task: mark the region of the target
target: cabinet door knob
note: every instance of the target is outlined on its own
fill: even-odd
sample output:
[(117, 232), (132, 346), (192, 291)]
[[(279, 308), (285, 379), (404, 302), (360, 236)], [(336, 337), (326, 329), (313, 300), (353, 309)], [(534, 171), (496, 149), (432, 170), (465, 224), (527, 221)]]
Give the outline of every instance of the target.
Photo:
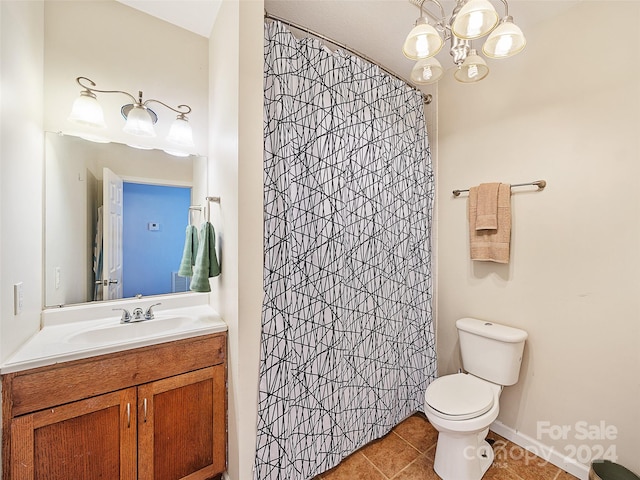
[(127, 419), (127, 428), (130, 428), (131, 412), (131, 404), (129, 403), (128, 402), (126, 407)]
[(144, 398), (143, 403), (143, 420), (145, 424), (147, 421), (147, 400), (148, 399)]

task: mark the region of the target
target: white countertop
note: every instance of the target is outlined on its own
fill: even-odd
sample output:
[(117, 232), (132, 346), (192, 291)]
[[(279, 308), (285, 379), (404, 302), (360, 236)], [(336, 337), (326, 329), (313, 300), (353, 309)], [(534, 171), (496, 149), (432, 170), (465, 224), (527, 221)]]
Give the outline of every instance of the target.
[[(122, 305), (109, 303), (108, 316), (79, 321), (81, 315), (77, 312), (70, 312), (68, 316), (57, 312), (55, 321), (46, 321), (43, 314), (43, 327), (0, 367), (0, 374), (4, 374), (69, 361), (192, 337), (227, 331), (227, 326), (217, 312), (207, 304), (203, 304), (165, 309), (160, 306), (154, 308), (156, 318), (134, 323), (120, 324), (120, 314), (110, 310)], [(144, 309), (152, 302), (146, 300), (137, 302)], [(135, 307), (128, 302), (126, 308), (131, 311)], [(107, 310), (103, 308), (100, 314), (105, 314)], [(66, 317), (68, 322), (60, 321)]]

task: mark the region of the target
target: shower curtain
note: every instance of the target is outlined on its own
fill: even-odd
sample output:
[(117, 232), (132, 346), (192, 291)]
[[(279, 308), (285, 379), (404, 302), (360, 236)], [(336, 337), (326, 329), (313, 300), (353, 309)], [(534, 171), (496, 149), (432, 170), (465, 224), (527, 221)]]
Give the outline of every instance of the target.
[(254, 479), (259, 480), (306, 480), (334, 466), (354, 450), (383, 435), (403, 419), (422, 407), (425, 389), (436, 373), (431, 303), (432, 282), (430, 245), (433, 179), (421, 94), (362, 59), (338, 51), (333, 53), (315, 39), (296, 39), (280, 22), (265, 24), (264, 127), (264, 283), (257, 443)]

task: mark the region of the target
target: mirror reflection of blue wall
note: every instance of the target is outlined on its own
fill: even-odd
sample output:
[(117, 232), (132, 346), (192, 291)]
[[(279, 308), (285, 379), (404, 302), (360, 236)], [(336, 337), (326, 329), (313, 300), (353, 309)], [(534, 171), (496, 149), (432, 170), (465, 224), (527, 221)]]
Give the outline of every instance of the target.
[[(182, 277), (175, 278), (180, 263), (183, 250), (191, 196), (191, 188), (123, 182), (123, 293), (125, 298), (141, 294), (145, 296), (161, 294), (174, 291), (188, 291), (188, 285)], [(176, 279), (183, 285), (174, 285)]]

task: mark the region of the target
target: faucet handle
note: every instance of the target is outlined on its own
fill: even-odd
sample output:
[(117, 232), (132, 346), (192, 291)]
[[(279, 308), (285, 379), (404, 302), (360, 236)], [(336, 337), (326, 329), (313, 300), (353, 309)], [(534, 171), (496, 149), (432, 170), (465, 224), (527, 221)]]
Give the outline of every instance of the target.
[(121, 323), (127, 323), (131, 321), (131, 315), (129, 311), (127, 309), (123, 308), (115, 308), (111, 310), (117, 311), (121, 311), (123, 312), (121, 318)]
[(156, 306), (161, 305), (161, 302), (154, 304), (149, 306), (146, 311), (145, 315), (145, 319), (149, 320), (154, 318), (154, 314), (152, 310), (152, 308)]

